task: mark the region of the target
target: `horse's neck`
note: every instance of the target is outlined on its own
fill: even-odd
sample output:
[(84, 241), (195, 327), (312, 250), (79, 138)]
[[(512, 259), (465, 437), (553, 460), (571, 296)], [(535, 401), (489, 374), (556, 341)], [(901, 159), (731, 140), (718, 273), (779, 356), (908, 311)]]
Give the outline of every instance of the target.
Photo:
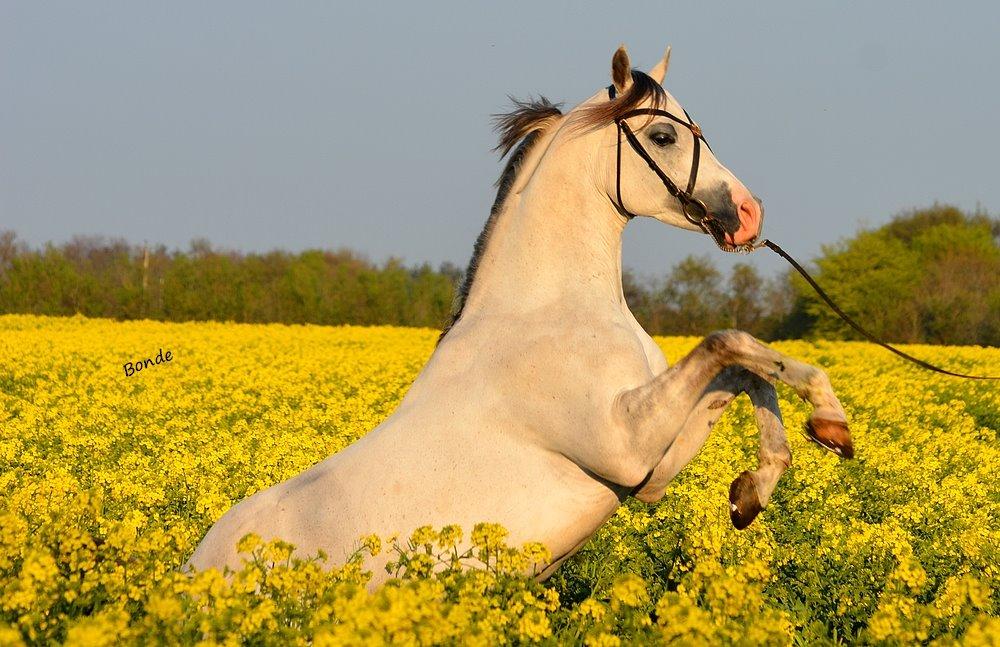
[(550, 167), (540, 168), (522, 193), (509, 196), (495, 223), (493, 232), (481, 259), (464, 311), (468, 315), (475, 313), (499, 313), (507, 315), (551, 309), (562, 311), (575, 308), (620, 307), (623, 301), (621, 275), (621, 236), (625, 221), (612, 209), (606, 195), (601, 195), (593, 186), (580, 181), (582, 174)]

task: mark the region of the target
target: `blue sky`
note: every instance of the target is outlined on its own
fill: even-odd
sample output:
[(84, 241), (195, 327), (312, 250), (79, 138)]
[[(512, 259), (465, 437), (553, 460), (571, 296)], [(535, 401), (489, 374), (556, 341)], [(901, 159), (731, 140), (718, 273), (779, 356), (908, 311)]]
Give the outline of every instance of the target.
[[(766, 234), (805, 259), (863, 225), (878, 225), (900, 210), (937, 201), (1000, 211), (997, 153), (1000, 148), (1000, 6), (996, 3), (593, 3), (314, 3), (304, 2), (39, 3), (2, 1), (0, 9), (0, 224), (34, 245), (84, 233), (183, 247), (198, 236), (225, 247), (249, 250), (351, 247), (378, 261), (395, 254), (410, 262), (466, 262), (488, 212), (499, 168), (488, 116), (505, 108), (506, 96), (542, 93), (571, 106), (607, 84), (611, 55), (624, 42), (638, 67), (649, 68), (669, 42), (675, 50), (666, 85), (700, 123), (721, 160), (766, 202)], [(646, 274), (660, 274), (688, 253), (711, 254), (724, 266), (730, 263), (706, 238), (647, 221), (626, 228), (624, 264)], [(750, 259), (769, 274), (781, 263), (760, 251)]]

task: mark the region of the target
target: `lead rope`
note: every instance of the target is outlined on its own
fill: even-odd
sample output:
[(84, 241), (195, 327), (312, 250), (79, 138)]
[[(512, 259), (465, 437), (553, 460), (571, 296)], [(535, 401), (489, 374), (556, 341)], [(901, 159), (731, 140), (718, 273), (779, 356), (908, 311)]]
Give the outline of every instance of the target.
[(909, 361), (925, 369), (942, 374), (966, 379), (983, 380), (1000, 380), (1000, 376), (986, 376), (968, 375), (950, 371), (936, 366), (906, 353), (881, 340), (863, 328), (842, 310), (837, 305), (797, 261), (793, 258), (778, 245), (770, 240), (764, 240), (754, 246), (756, 248), (767, 247), (783, 258), (801, 275), (832, 310), (856, 331), (872, 342)]

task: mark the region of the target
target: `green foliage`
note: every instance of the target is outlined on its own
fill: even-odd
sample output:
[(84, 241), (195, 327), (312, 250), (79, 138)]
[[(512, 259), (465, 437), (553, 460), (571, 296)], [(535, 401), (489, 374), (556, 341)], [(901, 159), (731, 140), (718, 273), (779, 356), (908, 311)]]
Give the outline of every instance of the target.
[(709, 258), (688, 256), (673, 268), (661, 293), (661, 297), (673, 312), (674, 333), (692, 335), (719, 327), (719, 320), (724, 308), (724, 296), (719, 288), (721, 275)]
[[(824, 248), (824, 256), (816, 262), (819, 269), (817, 280), (844, 311), (864, 324), (870, 331), (879, 336), (911, 339), (917, 327), (917, 315), (912, 306), (913, 296), (918, 285), (920, 263), (918, 257), (900, 241), (875, 232), (864, 232), (847, 244), (841, 246)], [(795, 276), (794, 283), (806, 302), (806, 311), (814, 319), (812, 333), (821, 337), (856, 339), (858, 335), (849, 332), (845, 323), (817, 297), (803, 279)]]
[[(440, 328), (447, 322), (462, 270), (453, 265), (408, 267), (396, 258), (377, 265), (350, 251), (309, 250), (296, 254), (279, 251), (246, 254), (215, 249), (205, 240), (194, 240), (187, 252), (130, 246), (122, 241), (78, 237), (63, 245), (33, 250), (19, 244), (12, 232), (0, 232), (0, 312), (135, 319), (378, 325), (383, 324)], [(901, 214), (885, 225), (827, 247), (815, 262), (815, 277), (840, 307), (873, 333), (892, 342), (1000, 345), (1000, 221), (979, 213), (967, 214), (952, 206), (934, 206)], [(793, 271), (766, 281), (751, 264), (736, 263), (726, 277), (708, 256), (687, 256), (662, 277), (640, 278), (626, 269), (622, 278), (625, 299), (640, 324), (653, 335), (701, 335), (718, 328), (738, 328), (766, 340), (798, 338), (859, 339), (859, 335), (841, 321)]]
[[(965, 214), (953, 207), (936, 205), (930, 208), (902, 214), (880, 229), (862, 232), (852, 239), (824, 249), (823, 256), (816, 261), (816, 279), (842, 309), (877, 336), (896, 342), (999, 345), (1000, 338), (1000, 224), (981, 214)], [(807, 317), (801, 332), (812, 336), (836, 339), (857, 339), (861, 337), (832, 312), (803, 280), (796, 276), (791, 279), (798, 298), (792, 310)]]
[(297, 254), (275, 251), (262, 254), (245, 254), (214, 249), (206, 240), (195, 240), (186, 252), (130, 246), (123, 242), (91, 238), (76, 238), (64, 245), (32, 250), (18, 244), (12, 232), (0, 232), (0, 313), (26, 313), (56, 315), (81, 315), (119, 319), (194, 320), (336, 324), (389, 324), (440, 328), (450, 313), (455, 272), (450, 266), (438, 272), (425, 265), (411, 270), (394, 258), (379, 266), (349, 251), (308, 250)]
[[(33, 250), (19, 244), (12, 232), (0, 232), (0, 312), (177, 321), (210, 320), (250, 323), (383, 324), (439, 328), (445, 324), (452, 307), (455, 286), (462, 280), (463, 270), (447, 263), (436, 270), (426, 264), (412, 268), (393, 258), (379, 266), (350, 251), (309, 250), (296, 254), (279, 251), (246, 254), (213, 248), (206, 240), (194, 240), (187, 251), (168, 251), (165, 247), (145, 248), (97, 238), (75, 238), (65, 245)], [(719, 327), (739, 327), (766, 339), (784, 318), (785, 299), (774, 300), (775, 286), (763, 280), (751, 265), (737, 264), (727, 283), (710, 258), (688, 256), (661, 279), (641, 280), (629, 271), (623, 277), (626, 298), (641, 324), (652, 334), (698, 334)]]

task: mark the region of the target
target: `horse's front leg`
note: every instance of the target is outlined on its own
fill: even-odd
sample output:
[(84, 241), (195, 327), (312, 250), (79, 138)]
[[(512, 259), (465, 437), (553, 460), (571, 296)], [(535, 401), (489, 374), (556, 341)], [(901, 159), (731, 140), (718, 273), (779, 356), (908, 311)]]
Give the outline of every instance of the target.
[(758, 454), (759, 464), (756, 470), (743, 472), (731, 483), (729, 496), (731, 519), (737, 529), (746, 528), (767, 504), (780, 477), (791, 464), (791, 454), (787, 441), (774, 386), (765, 380), (741, 367), (728, 367), (716, 376), (689, 415), (680, 433), (672, 443), (664, 456), (645, 481), (633, 494), (640, 500), (651, 503), (663, 498), (666, 486), (695, 456), (705, 443), (713, 427), (729, 404), (741, 393), (746, 393), (754, 406), (756, 423), (760, 434)]
[[(814, 407), (806, 429), (816, 442), (845, 458), (853, 458), (853, 448), (844, 411), (823, 371), (783, 355), (767, 347), (746, 333), (731, 330), (712, 333), (681, 361), (646, 384), (618, 394), (614, 406), (614, 418), (624, 427), (628, 445), (625, 449), (633, 475), (641, 472), (641, 477), (633, 481), (640, 486), (649, 485), (644, 481), (664, 459), (675, 440), (682, 443), (676, 451), (681, 453), (685, 444), (697, 445), (691, 456), (700, 448), (697, 436), (681, 438), (689, 416), (698, 409), (704, 393), (727, 367), (742, 367), (762, 378), (785, 382)], [(755, 387), (760, 401), (754, 404), (761, 416), (769, 409), (764, 400), (774, 396)], [(734, 486), (734, 495), (738, 500), (750, 485), (738, 478)]]

